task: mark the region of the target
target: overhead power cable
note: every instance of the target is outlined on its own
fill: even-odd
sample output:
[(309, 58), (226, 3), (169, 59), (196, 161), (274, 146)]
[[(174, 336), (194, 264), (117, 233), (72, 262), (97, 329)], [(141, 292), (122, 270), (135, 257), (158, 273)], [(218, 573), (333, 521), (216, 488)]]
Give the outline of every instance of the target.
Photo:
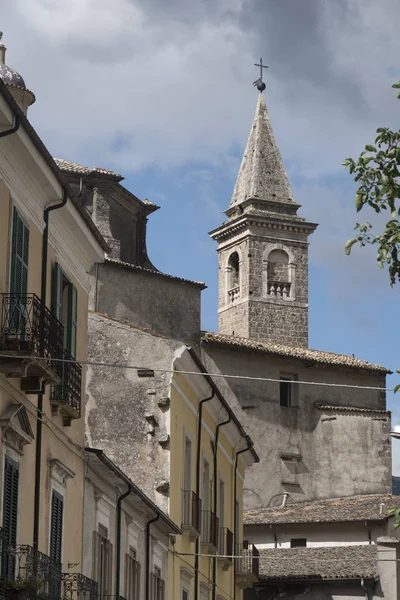
[[(53, 362), (70, 363), (74, 363), (78, 362), (79, 364), (93, 367), (130, 369), (148, 373), (148, 377), (155, 373), (179, 373), (187, 375), (202, 376), (206, 376), (218, 378), (254, 381), (281, 383), (282, 379), (278, 378), (258, 377), (243, 375), (236, 375), (220, 373), (215, 373), (174, 369), (148, 367), (119, 363), (114, 363), (84, 360), (79, 360), (60, 358), (52, 358), (35, 356), (35, 360), (43, 360)], [(394, 388), (377, 386), (366, 386), (342, 383), (335, 383), (312, 381), (307, 381), (294, 379), (289, 381), (291, 384), (341, 388), (379, 391), (394, 392)], [(31, 359), (31, 356), (14, 355), (21, 359)], [(13, 354), (0, 354), (0, 357), (13, 357)]]

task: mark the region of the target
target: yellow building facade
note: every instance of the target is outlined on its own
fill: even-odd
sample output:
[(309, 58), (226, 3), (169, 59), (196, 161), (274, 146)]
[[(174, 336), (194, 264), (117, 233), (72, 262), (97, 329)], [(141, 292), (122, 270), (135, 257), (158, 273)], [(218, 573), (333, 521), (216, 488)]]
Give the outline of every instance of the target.
[(175, 363), (176, 371), (171, 382), (170, 447), (171, 475), (170, 504), (170, 518), (181, 527), (183, 534), (175, 538), (170, 550), (169, 575), (169, 598), (185, 600), (241, 600), (243, 589), (252, 585), (257, 579), (258, 570), (257, 549), (243, 540), (242, 514), (243, 506), (243, 483), (246, 468), (259, 460), (252, 443), (216, 385), (207, 373), (194, 351), (187, 349)]
[[(7, 587), (54, 598), (60, 597), (62, 581), (81, 569), (82, 561), (82, 526), (85, 461), (84, 454), (84, 370), (79, 361), (86, 359), (89, 280), (88, 273), (93, 264), (102, 261), (107, 245), (77, 199), (73, 197), (55, 163), (25, 116), (26, 106), (21, 99), (22, 83), (6, 85), (0, 79), (0, 433), (0, 518), (2, 546), (2, 575)], [(5, 54), (0, 46), (0, 59)]]

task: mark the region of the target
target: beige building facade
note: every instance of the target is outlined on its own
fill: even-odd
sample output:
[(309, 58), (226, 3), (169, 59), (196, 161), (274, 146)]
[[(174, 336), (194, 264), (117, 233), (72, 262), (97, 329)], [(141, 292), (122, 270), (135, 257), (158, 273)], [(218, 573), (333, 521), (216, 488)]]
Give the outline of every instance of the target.
[(0, 452), (0, 516), (2, 543), (2, 575), (9, 594), (15, 590), (60, 598), (64, 573), (82, 571), (82, 524), (85, 463), (84, 446), (84, 405), (85, 373), (79, 361), (86, 359), (89, 280), (88, 273), (94, 263), (101, 261), (108, 246), (68, 186), (25, 114), (33, 94), (26, 89), (23, 78), (5, 64), (5, 47), (0, 43), (0, 427), (1, 431)]

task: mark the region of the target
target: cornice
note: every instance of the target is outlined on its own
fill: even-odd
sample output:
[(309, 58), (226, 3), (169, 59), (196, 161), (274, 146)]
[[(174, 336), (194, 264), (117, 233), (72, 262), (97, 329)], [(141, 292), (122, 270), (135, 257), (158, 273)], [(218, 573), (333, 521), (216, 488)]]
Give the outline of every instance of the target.
[(224, 223), (218, 228), (209, 232), (210, 236), (217, 241), (228, 238), (238, 231), (242, 231), (245, 227), (255, 226), (259, 228), (280, 231), (286, 231), (296, 233), (304, 233), (309, 235), (317, 228), (317, 224), (304, 221), (299, 222), (291, 219), (286, 219), (282, 223), (282, 219), (268, 217), (267, 221), (265, 217), (246, 215), (241, 217), (238, 220)]

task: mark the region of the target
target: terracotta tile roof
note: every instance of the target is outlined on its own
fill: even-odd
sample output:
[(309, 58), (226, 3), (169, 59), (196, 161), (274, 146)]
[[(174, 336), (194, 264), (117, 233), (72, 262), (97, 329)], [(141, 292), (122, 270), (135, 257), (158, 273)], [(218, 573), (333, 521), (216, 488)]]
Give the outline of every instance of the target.
[(284, 507), (277, 507), (257, 508), (246, 511), (244, 515), (244, 525), (263, 524), (299, 524), (333, 522), (370, 521), (383, 521), (387, 519), (391, 508), (395, 506), (400, 506), (400, 497), (387, 494), (373, 494), (367, 495), (353, 496), (289, 504)]
[(120, 267), (127, 268), (134, 271), (146, 273), (159, 277), (168, 279), (200, 287), (202, 289), (206, 289), (206, 286), (204, 282), (199, 282), (175, 276), (170, 275), (154, 270), (124, 262), (116, 259), (106, 258), (105, 261), (106, 264), (112, 264)]
[(362, 407), (351, 406), (333, 405), (326, 405), (319, 403), (314, 404), (318, 409), (322, 411), (345, 412), (371, 413), (378, 414), (387, 414), (387, 415), (391, 414), (391, 411), (382, 409), (377, 409)]
[(112, 178), (120, 181), (125, 178), (119, 174), (107, 169), (96, 167), (90, 168), (73, 162), (58, 158), (54, 158), (54, 160), (60, 169), (65, 172), (72, 173), (87, 175), (94, 173)]
[(329, 580), (376, 579), (378, 575), (377, 554), (377, 545), (358, 545), (327, 547), (282, 549), (260, 549), (260, 581), (276, 582), (280, 580)]
[(371, 371), (376, 371), (387, 374), (392, 372), (384, 367), (348, 356), (329, 352), (300, 347), (287, 346), (268, 341), (260, 342), (237, 336), (230, 336), (217, 333), (205, 332), (202, 340), (227, 347), (286, 357), (323, 365), (330, 365), (347, 368), (360, 369)]

